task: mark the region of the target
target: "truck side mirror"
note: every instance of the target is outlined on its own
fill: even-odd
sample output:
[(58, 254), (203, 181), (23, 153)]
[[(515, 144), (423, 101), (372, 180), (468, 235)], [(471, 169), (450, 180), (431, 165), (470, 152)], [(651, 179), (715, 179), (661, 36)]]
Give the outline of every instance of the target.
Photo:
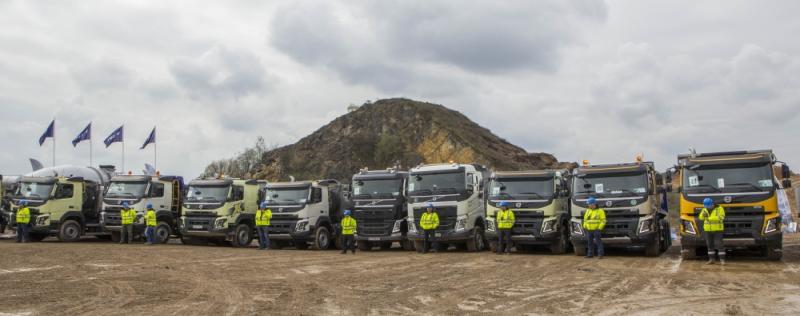
[(783, 179), (782, 182), (782, 187), (785, 189), (790, 188), (792, 187), (792, 183), (790, 179)]
[(786, 164), (782, 164), (784, 165), (781, 165), (781, 174), (783, 179), (787, 179), (790, 178), (791, 174), (790, 168)]
[(656, 185), (660, 186), (663, 185), (664, 181), (664, 177), (660, 174), (656, 174)]
[(670, 193), (673, 191), (673, 188), (671, 183), (667, 183), (665, 186), (665, 192)]

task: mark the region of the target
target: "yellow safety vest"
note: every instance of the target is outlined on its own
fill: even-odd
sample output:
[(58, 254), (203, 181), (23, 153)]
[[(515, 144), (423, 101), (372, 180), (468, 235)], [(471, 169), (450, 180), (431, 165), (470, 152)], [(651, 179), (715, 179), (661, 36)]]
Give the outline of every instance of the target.
[(30, 212), (28, 207), (24, 207), (20, 209), (19, 209), (16, 214), (16, 220), (17, 224), (29, 224), (30, 222)]
[(350, 216), (345, 216), (342, 220), (341, 222), (342, 232), (343, 235), (353, 235), (356, 230), (357, 224), (355, 219)]
[(430, 230), (437, 229), (439, 225), (439, 219), (438, 215), (435, 211), (429, 213), (427, 212), (423, 213), (420, 220), (420, 224), (423, 230)]
[(604, 209), (600, 208), (595, 209), (587, 209), (584, 215), (583, 226), (584, 230), (592, 231), (603, 230), (605, 226), (606, 222), (606, 218)]
[(265, 210), (258, 210), (256, 213), (256, 226), (270, 226), (270, 221), (272, 217), (272, 213), (270, 208)]
[(513, 228), (515, 221), (515, 216), (513, 212), (510, 209), (505, 211), (501, 210), (497, 213), (497, 219), (498, 223), (497, 225), (498, 229), (509, 229)]
[(121, 224), (124, 225), (129, 225), (133, 224), (134, 221), (136, 216), (136, 211), (132, 209), (128, 210), (124, 209), (120, 211), (121, 219)]
[(156, 214), (154, 210), (151, 209), (147, 211), (146, 216), (146, 225), (152, 227), (158, 226), (157, 225), (157, 221)]
[(704, 221), (703, 226), (703, 230), (706, 232), (720, 232), (724, 231), (724, 224), (725, 212), (723, 206), (718, 206), (710, 212), (705, 208), (702, 209), (699, 215), (699, 219)]

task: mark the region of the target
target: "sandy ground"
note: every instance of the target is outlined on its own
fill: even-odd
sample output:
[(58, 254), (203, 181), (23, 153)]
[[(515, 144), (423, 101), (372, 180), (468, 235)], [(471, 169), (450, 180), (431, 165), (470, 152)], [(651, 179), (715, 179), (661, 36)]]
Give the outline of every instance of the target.
[(657, 258), (647, 258), (630, 251), (611, 251), (605, 260), (586, 259), (572, 255), (553, 256), (543, 252), (499, 256), (488, 253), (449, 252), (423, 255), (399, 250), (341, 255), (336, 251), (258, 250), (173, 244), (148, 247), (143, 245), (120, 245), (89, 239), (76, 243), (45, 242), (19, 245), (9, 240), (0, 240), (0, 315), (134, 315), (150, 313), (185, 315), (224, 315), (247, 314), (294, 315), (326, 314), (331, 315), (479, 314), (486, 313), (516, 315), (524, 314), (669, 315), (722, 315), (777, 314), (796, 315), (800, 309), (800, 235), (786, 236), (784, 259), (780, 262), (770, 262), (734, 252), (727, 266), (704, 265), (702, 261), (681, 261), (678, 246)]

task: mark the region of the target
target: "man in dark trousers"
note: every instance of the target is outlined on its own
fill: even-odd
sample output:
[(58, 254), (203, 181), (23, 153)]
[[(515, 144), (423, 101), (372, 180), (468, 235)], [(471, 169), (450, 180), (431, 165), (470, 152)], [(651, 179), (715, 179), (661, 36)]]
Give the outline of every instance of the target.
[(422, 214), (420, 221), (420, 225), (424, 232), (424, 236), (423, 249), (421, 249), (421, 253), (427, 253), (429, 248), (429, 244), (433, 243), (432, 244), (433, 252), (438, 252), (438, 243), (436, 239), (435, 231), (439, 225), (439, 218), (437, 213), (436, 213), (432, 204), (427, 204), (426, 212)]
[(340, 254), (346, 254), (347, 250), (351, 250), (352, 253), (355, 254), (355, 242), (354, 235), (356, 232), (357, 227), (357, 223), (355, 219), (351, 215), (351, 210), (345, 210), (343, 219), (341, 221), (341, 235), (343, 248)]
[(705, 198), (703, 202), (704, 207), (700, 212), (698, 218), (703, 221), (703, 232), (706, 238), (709, 260), (707, 264), (714, 264), (715, 250), (719, 258), (720, 264), (725, 266), (725, 248), (723, 242), (725, 211), (722, 206), (718, 205), (710, 198)]
[(498, 234), (498, 239), (497, 254), (505, 253), (506, 255), (510, 254), (512, 245), (511, 238), (511, 234), (515, 221), (514, 213), (508, 207), (508, 202), (503, 201), (499, 203), (500, 209), (496, 214), (496, 218)]
[(598, 207), (597, 200), (595, 197), (589, 197), (587, 200), (588, 207), (584, 213), (583, 224), (583, 228), (586, 232), (587, 236), (587, 251), (586, 258), (593, 258), (595, 247), (597, 248), (597, 258), (602, 259), (604, 255), (604, 250), (601, 233), (606, 224), (606, 217), (604, 209)]
[(27, 206), (28, 204), (26, 200), (20, 200), (20, 207), (16, 213), (17, 232), (16, 241), (18, 243), (26, 243), (30, 241), (29, 235), (30, 225), (30, 221), (31, 217), (29, 208)]

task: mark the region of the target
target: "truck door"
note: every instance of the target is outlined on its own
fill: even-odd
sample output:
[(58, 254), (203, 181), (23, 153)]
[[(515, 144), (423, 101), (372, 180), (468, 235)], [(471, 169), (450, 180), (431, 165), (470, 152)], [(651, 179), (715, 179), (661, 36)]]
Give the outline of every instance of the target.
[(165, 198), (165, 187), (164, 183), (158, 182), (153, 182), (150, 186), (150, 192), (151, 202), (157, 211), (165, 210), (169, 210), (172, 202)]

